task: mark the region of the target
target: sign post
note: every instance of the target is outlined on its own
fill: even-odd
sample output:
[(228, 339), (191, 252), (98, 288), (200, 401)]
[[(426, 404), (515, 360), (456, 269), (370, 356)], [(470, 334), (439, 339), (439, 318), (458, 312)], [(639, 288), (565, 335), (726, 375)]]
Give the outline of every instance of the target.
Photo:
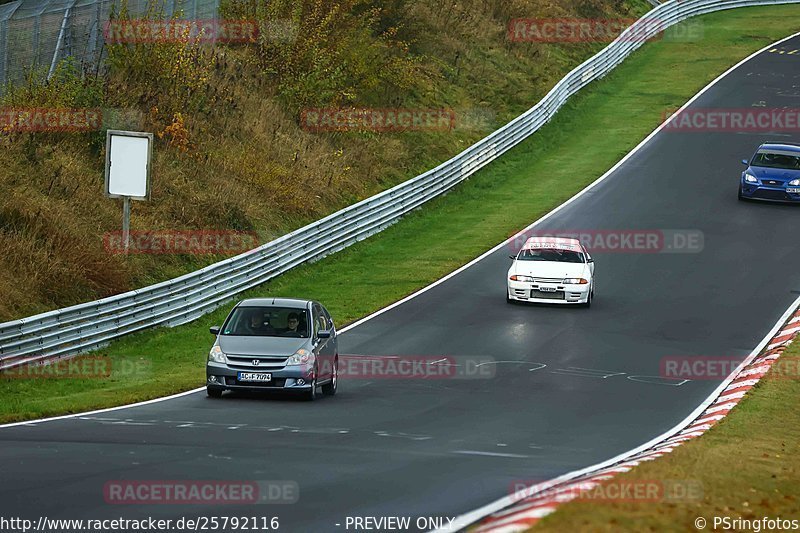
[(115, 130), (108, 130), (106, 140), (105, 193), (109, 198), (123, 198), (123, 220), (122, 237), (125, 253), (128, 253), (130, 238), (130, 225), (131, 199), (145, 201), (149, 199), (150, 188), (151, 161), (153, 137), (153, 133), (134, 132)]
[(128, 253), (130, 237), (130, 213), (131, 209), (130, 202), (130, 198), (126, 196), (127, 197), (123, 197), (123, 222), (122, 237), (124, 245), (124, 252), (127, 256)]

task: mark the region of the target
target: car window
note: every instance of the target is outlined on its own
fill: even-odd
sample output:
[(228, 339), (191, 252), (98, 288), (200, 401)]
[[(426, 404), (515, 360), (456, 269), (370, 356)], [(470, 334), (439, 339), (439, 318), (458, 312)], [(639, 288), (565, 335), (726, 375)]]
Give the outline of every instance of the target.
[(268, 307), (240, 306), (233, 311), (226, 321), (221, 331), (221, 335), (240, 336), (296, 337), (309, 338), (307, 310), (301, 308), (287, 307)]
[(335, 329), (335, 326), (331, 316), (325, 308), (322, 308), (322, 311), (327, 323), (326, 328), (327, 329), (331, 330)]
[(785, 169), (800, 170), (800, 153), (798, 156), (794, 156), (786, 154), (780, 154), (768, 152), (757, 152), (751, 161), (751, 166), (758, 166), (763, 167)]
[(550, 248), (545, 249), (522, 249), (516, 259), (523, 261), (550, 261), (574, 263), (581, 263), (585, 262), (583, 253), (570, 250), (565, 250)]
[(317, 334), (319, 331), (327, 329), (326, 324), (326, 320), (319, 305), (314, 305), (313, 307), (314, 313), (315, 329), (314, 333)]

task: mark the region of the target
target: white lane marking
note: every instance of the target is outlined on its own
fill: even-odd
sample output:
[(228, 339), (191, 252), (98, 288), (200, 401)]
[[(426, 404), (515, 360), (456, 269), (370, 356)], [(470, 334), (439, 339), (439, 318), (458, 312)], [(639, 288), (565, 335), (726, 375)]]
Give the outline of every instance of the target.
[(530, 457), (526, 455), (507, 453), (491, 452), (471, 450), (458, 450), (451, 452), (457, 454), (469, 455), (488, 456), (494, 457), (513, 458), (526, 458)]
[(427, 435), (411, 434), (400, 432), (395, 433), (386, 431), (374, 431), (373, 433), (378, 436), (383, 437), (390, 437), (403, 438), (415, 441), (419, 441), (428, 440), (432, 439), (433, 437)]
[(85, 417), (89, 415), (100, 414), (125, 409), (149, 405), (175, 399), (205, 390), (205, 386), (199, 388), (163, 397), (125, 405), (79, 413), (58, 416), (22, 422), (9, 423), (0, 425), (0, 429), (25, 425), (35, 425), (43, 423), (80, 417)]
[(513, 360), (508, 361), (488, 361), (479, 363), (474, 366), (478, 368), (485, 365), (516, 364), (521, 365), (539, 365), (532, 368), (527, 369), (531, 372), (539, 370), (546, 367), (547, 365), (543, 363), (523, 361)]
[(488, 361), (479, 363), (474, 366), (479, 367), (485, 365), (509, 364), (541, 364), (539, 363), (530, 363), (526, 361), (512, 360), (507, 361)]
[(626, 374), (623, 372), (618, 372), (583, 368), (577, 367), (570, 367), (566, 368), (558, 368), (549, 372), (555, 374), (556, 374), (586, 377), (592, 377), (604, 379), (611, 377)]
[(226, 456), (217, 456), (213, 454), (208, 454), (208, 457), (214, 459), (232, 460), (232, 457)]
[[(763, 349), (769, 341), (792, 315), (800, 303), (799, 296), (782, 315), (767, 334), (751, 353), (699, 406), (673, 428), (635, 448), (600, 463), (578, 470), (561, 475), (546, 483), (546, 488), (617, 463), (637, 453), (646, 450), (672, 436), (686, 427), (704, 411), (720, 394), (732, 380), (736, 373), (747, 366)], [(608, 171), (582, 191), (535, 223), (531, 225), (529, 229), (584, 194), (611, 174), (641, 149), (681, 112), (728, 75), (748, 61), (772, 47), (796, 37), (800, 36), (798, 32), (758, 50), (731, 67), (716, 78), (690, 99), (667, 120), (661, 124)], [(514, 503), (511, 497), (507, 496), (459, 516), (451, 523), (451, 531), (463, 529), (481, 519)], [(505, 242), (495, 247), (491, 253), (507, 243)], [(485, 257), (488, 253), (480, 257), (476, 261)], [(445, 531), (440, 529), (437, 533)], [(408, 299), (416, 295), (412, 294)]]
[(625, 379), (638, 382), (668, 386), (680, 386), (692, 380), (657, 376), (628, 375)]

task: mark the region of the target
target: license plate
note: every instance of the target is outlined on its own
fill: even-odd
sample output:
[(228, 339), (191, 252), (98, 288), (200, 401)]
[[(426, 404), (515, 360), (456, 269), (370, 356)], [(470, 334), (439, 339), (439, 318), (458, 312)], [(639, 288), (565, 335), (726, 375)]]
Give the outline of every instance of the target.
[(800, 193), (800, 188), (787, 188), (786, 191), (788, 193), (796, 193), (794, 194)]
[(539, 289), (538, 290), (542, 292), (556, 292), (557, 289), (554, 287), (539, 287)]
[(241, 382), (270, 382), (272, 378), (271, 373), (263, 373), (243, 372), (239, 372), (237, 376), (237, 380)]

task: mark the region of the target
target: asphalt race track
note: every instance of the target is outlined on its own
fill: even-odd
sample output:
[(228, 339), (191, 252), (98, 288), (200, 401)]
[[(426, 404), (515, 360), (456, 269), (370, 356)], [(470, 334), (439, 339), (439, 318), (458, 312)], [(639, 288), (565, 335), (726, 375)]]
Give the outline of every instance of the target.
[[(279, 516), (281, 531), (343, 531), (348, 516), (456, 516), (506, 495), (517, 480), (539, 481), (610, 458), (661, 434), (686, 417), (722, 380), (679, 381), (660, 378), (662, 357), (748, 355), (800, 292), (797, 207), (741, 202), (735, 196), (743, 159), (763, 140), (800, 141), (800, 135), (749, 133), (695, 133), (662, 131), (607, 179), (542, 225), (545, 229), (606, 230), (682, 229), (703, 232), (703, 250), (698, 253), (596, 253), (597, 296), (591, 309), (551, 306), (508, 305), (504, 298), (509, 249), (505, 247), (423, 294), (341, 335), (340, 354), (450, 358), (462, 369), (475, 360), (491, 361), (468, 379), (343, 379), (338, 395), (312, 404), (291, 399), (230, 396), (214, 401), (201, 392), (158, 403), (84, 417), (0, 429), (0, 516), (58, 518)], [(108, 505), (103, 492), (106, 481), (117, 480), (294, 480), (300, 487), (299, 503), (284, 505)], [(694, 108), (800, 107), (800, 56), (765, 52), (735, 70), (692, 104)], [(800, 48), (800, 37), (781, 45), (784, 49)]]

